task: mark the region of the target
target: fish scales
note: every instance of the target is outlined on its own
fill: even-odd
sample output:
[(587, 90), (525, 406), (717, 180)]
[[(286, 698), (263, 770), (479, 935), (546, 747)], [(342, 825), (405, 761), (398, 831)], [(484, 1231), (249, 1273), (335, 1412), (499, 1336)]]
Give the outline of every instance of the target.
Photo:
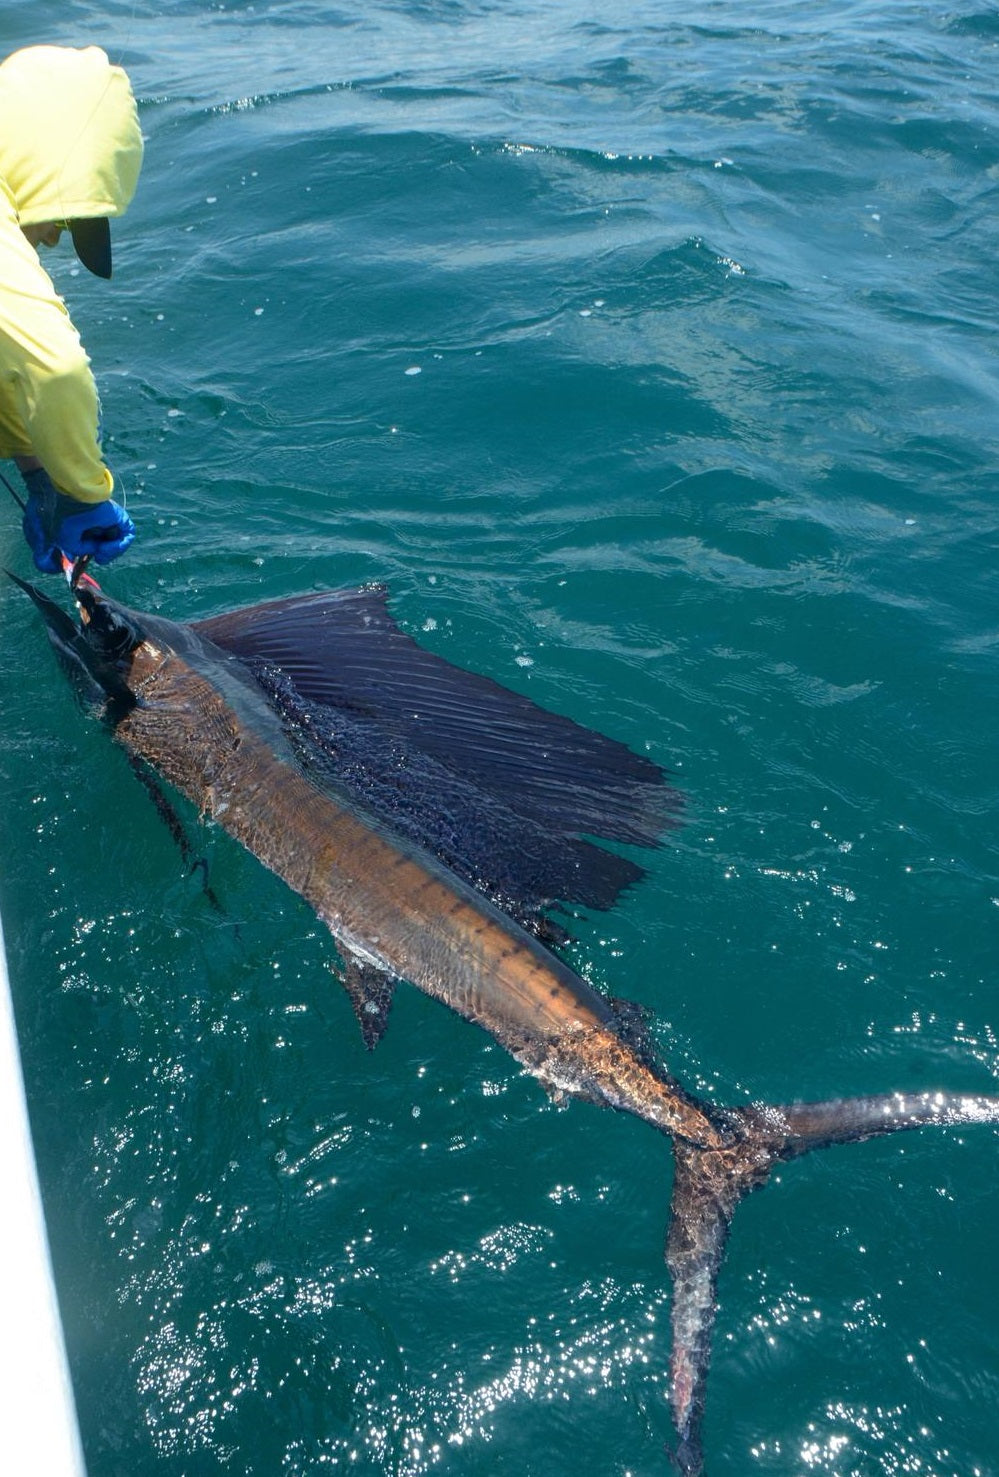
[(212, 681), (175, 651), (144, 640), (133, 651), (127, 682), (141, 701), (116, 725), (118, 741), (157, 768), (191, 800), (300, 894), (315, 910), (342, 945), (419, 988), (486, 1029), (551, 1090), (604, 1103), (629, 1112), (658, 1128), (710, 1146), (722, 1142), (717, 1127), (672, 1078), (655, 1070), (620, 1038), (612, 1005), (503, 912), (421, 852), (385, 832), (379, 823), (318, 788), (246, 723)]

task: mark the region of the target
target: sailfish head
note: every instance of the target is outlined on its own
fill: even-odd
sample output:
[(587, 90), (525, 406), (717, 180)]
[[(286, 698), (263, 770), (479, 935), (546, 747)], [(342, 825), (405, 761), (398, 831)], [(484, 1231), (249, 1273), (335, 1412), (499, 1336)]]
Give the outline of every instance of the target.
[(128, 685), (127, 676), (131, 654), (145, 637), (136, 615), (105, 595), (98, 585), (87, 576), (78, 579), (73, 588), (80, 618), (76, 620), (39, 588), (8, 570), (7, 574), (31, 599), (41, 614), (51, 643), (61, 664), (84, 702), (105, 704), (108, 715), (117, 720), (136, 705), (137, 698)]

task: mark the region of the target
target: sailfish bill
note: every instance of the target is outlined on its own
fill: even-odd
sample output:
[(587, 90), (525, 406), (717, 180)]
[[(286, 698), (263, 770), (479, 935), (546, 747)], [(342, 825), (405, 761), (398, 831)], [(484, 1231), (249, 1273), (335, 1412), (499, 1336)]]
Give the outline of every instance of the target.
[(931, 1124), (999, 1123), (999, 1096), (890, 1095), (806, 1104), (720, 1108), (690, 1094), (658, 1061), (638, 1011), (597, 992), (565, 964), (551, 946), (568, 936), (553, 912), (561, 904), (607, 909), (643, 874), (638, 864), (601, 843), (651, 847), (678, 818), (682, 803), (657, 766), (615, 742), (425, 651), (393, 622), (380, 587), (275, 601), (187, 625), (120, 607), (85, 576), (75, 584), (80, 624), (37, 589), (18, 579), (43, 616), (52, 645), (89, 698), (99, 695), (118, 743), (160, 774), (307, 900), (331, 930), (344, 963), (344, 983), (369, 1048), (385, 1031), (395, 982), (406, 980), (486, 1030), (557, 1097), (574, 1096), (631, 1113), (672, 1138), (675, 1173), (665, 1255), (672, 1285), (671, 1412), (677, 1435), (676, 1464), (689, 1477), (703, 1472), (702, 1429), (719, 1270), (732, 1217), (742, 1197), (765, 1183), (774, 1165), (818, 1148)]

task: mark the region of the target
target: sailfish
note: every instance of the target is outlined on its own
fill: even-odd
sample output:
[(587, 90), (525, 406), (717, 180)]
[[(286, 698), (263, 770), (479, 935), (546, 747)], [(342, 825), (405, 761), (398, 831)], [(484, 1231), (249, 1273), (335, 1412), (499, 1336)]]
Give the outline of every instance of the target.
[(722, 1107), (690, 1093), (663, 1065), (641, 1010), (595, 989), (565, 964), (558, 951), (568, 938), (558, 908), (608, 909), (644, 869), (612, 846), (651, 847), (680, 819), (682, 799), (652, 760), (428, 651), (395, 624), (383, 587), (305, 594), (187, 623), (131, 611), (78, 569), (73, 572), (76, 616), (15, 575), (42, 615), (56, 653), (134, 761), (165, 779), (305, 899), (334, 935), (348, 992), (369, 1048), (385, 1030), (394, 988), (405, 980), (484, 1029), (559, 1100), (575, 1097), (633, 1114), (672, 1141), (673, 1181), (665, 1254), (671, 1285), (670, 1409), (676, 1437), (671, 1460), (686, 1477), (704, 1471), (702, 1431), (719, 1270), (732, 1217), (741, 1199), (766, 1182), (774, 1166), (816, 1149), (932, 1124), (999, 1123), (999, 1097), (941, 1092), (893, 1093), (828, 1101)]

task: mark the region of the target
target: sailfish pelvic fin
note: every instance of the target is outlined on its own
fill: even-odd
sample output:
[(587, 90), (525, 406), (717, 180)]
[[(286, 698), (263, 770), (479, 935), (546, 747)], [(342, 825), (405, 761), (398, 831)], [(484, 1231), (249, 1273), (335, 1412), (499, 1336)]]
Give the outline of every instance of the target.
[(396, 984), (395, 978), (384, 969), (361, 958), (355, 954), (344, 952), (342, 981), (359, 1024), (364, 1044), (368, 1050), (373, 1050), (380, 1041), (387, 1027)]

